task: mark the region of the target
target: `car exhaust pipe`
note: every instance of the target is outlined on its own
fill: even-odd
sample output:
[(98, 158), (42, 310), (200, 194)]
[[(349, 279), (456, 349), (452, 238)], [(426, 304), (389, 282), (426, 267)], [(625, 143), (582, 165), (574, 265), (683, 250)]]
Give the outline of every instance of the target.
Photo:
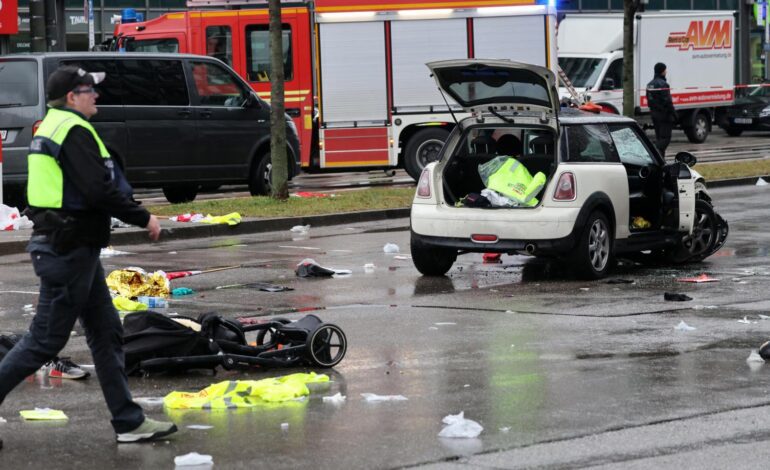
[(525, 250), (528, 254), (533, 255), (536, 251), (536, 246), (533, 244), (530, 243), (525, 246)]

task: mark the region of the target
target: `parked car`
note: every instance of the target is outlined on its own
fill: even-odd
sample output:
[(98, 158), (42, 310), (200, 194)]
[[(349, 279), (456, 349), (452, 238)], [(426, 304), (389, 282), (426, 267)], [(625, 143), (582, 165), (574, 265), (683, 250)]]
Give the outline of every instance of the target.
[[(98, 112), (91, 120), (113, 157), (123, 165), (129, 182), (135, 187), (161, 187), (167, 199), (172, 203), (192, 201), (201, 187), (215, 187), (222, 184), (248, 183), (252, 194), (267, 194), (270, 189), (270, 107), (227, 65), (212, 57), (180, 54), (47, 53), (0, 57), (0, 133), (3, 146), (3, 182), (8, 188), (7, 194), (19, 193), (26, 183), (28, 146), (35, 130), (46, 113), (45, 84), (48, 76), (61, 65), (77, 65), (90, 72), (106, 72), (106, 79), (96, 87), (99, 94), (97, 102)], [(290, 178), (299, 172), (299, 142), (293, 121), (286, 115)]]
[(749, 130), (766, 131), (770, 130), (770, 86), (763, 86), (754, 89), (747, 96), (741, 97), (736, 99), (734, 104), (728, 108), (718, 123), (726, 132), (729, 136), (740, 136), (744, 130)]
[[(673, 262), (701, 261), (724, 245), (729, 226), (714, 210), (702, 176), (688, 166), (695, 164), (695, 156), (682, 152), (671, 165), (666, 163), (634, 120), (617, 115), (589, 113), (572, 109), (560, 109), (554, 74), (546, 68), (503, 60), (462, 59), (427, 64), (440, 88), (473, 115), (459, 122), (441, 152), (440, 161), (429, 164), (421, 174), (411, 209), (411, 252), (415, 266), (423, 275), (444, 275), (462, 252), (518, 253), (563, 258), (585, 278), (600, 278), (608, 272), (616, 255), (651, 251)], [(515, 156), (531, 173), (542, 172), (547, 178), (532, 207), (468, 207), (465, 196), (485, 190), (478, 166), (501, 155)], [(512, 151), (510, 145), (499, 153), (501, 141), (512, 134), (520, 147)]]

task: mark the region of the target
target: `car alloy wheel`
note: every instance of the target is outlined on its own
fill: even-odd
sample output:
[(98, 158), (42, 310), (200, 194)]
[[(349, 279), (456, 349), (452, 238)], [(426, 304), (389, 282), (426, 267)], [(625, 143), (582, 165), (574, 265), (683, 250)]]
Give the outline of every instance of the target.
[(715, 227), (716, 220), (713, 209), (709, 203), (702, 200), (696, 201), (695, 216), (692, 234), (685, 236), (682, 240), (681, 246), (687, 254), (687, 261), (700, 261), (711, 249), (715, 241), (717, 234)]
[(610, 240), (607, 226), (602, 219), (595, 219), (590, 229), (588, 243), (589, 258), (592, 266), (597, 271), (601, 271), (605, 269), (609, 260), (610, 246)]

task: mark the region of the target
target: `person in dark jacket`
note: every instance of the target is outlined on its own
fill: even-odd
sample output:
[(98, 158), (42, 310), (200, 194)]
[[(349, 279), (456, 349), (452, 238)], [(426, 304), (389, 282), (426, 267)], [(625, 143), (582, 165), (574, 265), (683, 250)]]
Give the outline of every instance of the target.
[(34, 270), (41, 280), (37, 310), (28, 331), (0, 363), (0, 404), (17, 385), (51, 359), (66, 345), (76, 320), (83, 326), (105, 400), (112, 416), (112, 424), (118, 442), (135, 442), (154, 439), (176, 432), (176, 425), (146, 418), (141, 407), (132, 400), (124, 365), (121, 322), (110, 297), (100, 259), (100, 249), (109, 245), (111, 215), (129, 224), (146, 228), (152, 241), (160, 236), (160, 225), (156, 218), (131, 199), (131, 188), (88, 119), (97, 112), (95, 86), (105, 78), (103, 73), (89, 73), (75, 66), (65, 66), (53, 71), (46, 84), (49, 109), (30, 145), (27, 193), (29, 208), (25, 213), (35, 223), (28, 247)]
[(671, 139), (672, 129), (678, 120), (671, 96), (670, 87), (666, 79), (666, 65), (662, 63), (657, 63), (654, 67), (654, 79), (647, 84), (646, 95), (655, 131), (656, 139), (656, 145), (663, 157)]

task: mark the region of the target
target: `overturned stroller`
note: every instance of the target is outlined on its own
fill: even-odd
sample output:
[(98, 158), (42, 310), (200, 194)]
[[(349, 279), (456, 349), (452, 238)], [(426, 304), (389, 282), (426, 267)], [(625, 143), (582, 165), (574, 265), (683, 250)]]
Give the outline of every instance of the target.
[[(329, 368), (338, 364), (346, 354), (347, 342), (344, 332), (336, 325), (324, 322), (317, 316), (310, 314), (294, 322), (281, 318), (268, 319), (263, 323), (245, 325), (212, 313), (201, 314), (198, 319), (180, 316), (169, 317), (152, 311), (127, 314), (124, 320), (124, 346), (127, 374), (148, 374), (160, 372), (178, 373), (194, 369), (214, 369), (220, 365), (227, 370), (260, 367), (275, 367), (310, 366)], [(247, 332), (257, 332), (256, 341), (250, 345), (245, 338)]]

